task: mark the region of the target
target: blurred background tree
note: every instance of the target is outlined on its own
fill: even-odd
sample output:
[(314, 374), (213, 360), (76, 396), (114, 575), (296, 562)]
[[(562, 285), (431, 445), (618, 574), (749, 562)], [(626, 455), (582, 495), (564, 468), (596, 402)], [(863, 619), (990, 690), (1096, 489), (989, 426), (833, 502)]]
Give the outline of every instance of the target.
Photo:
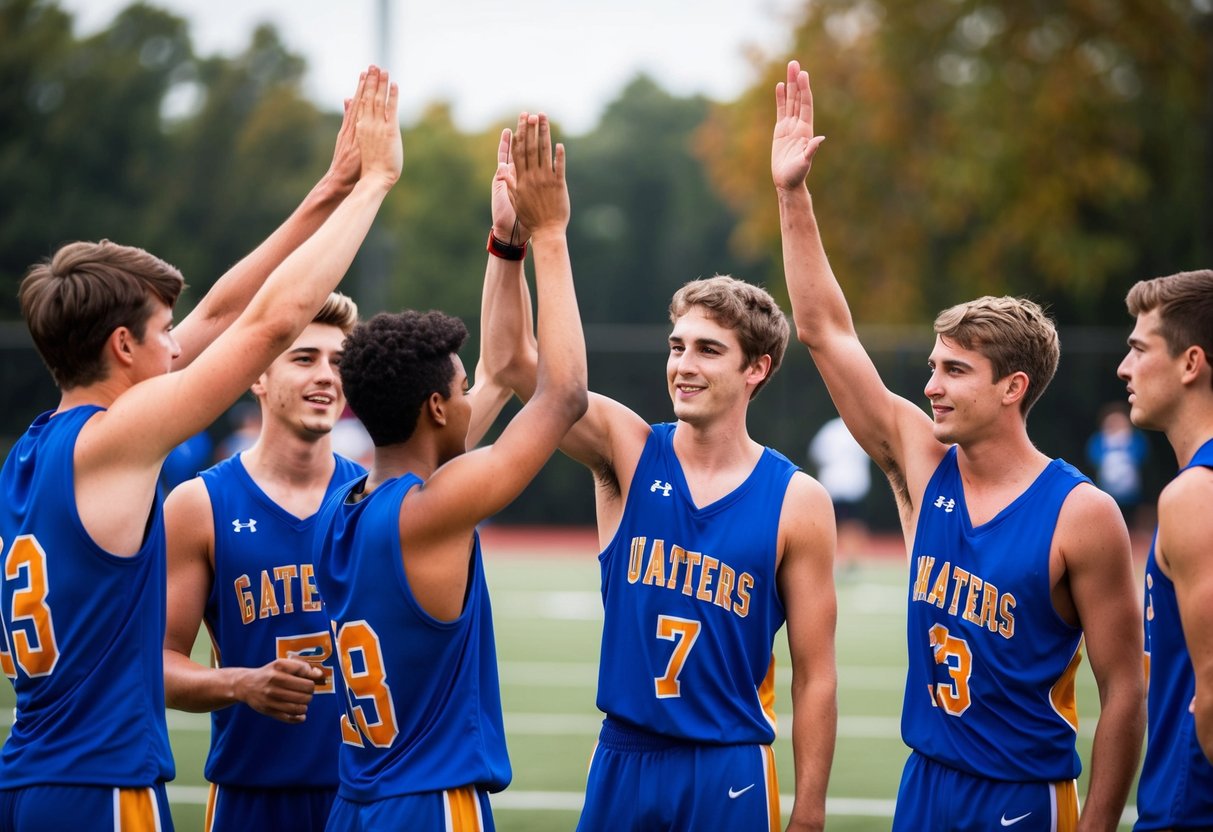
[[(893, 389), (917, 400), (930, 339), (927, 323), (938, 309), (982, 293), (1028, 294), (1050, 305), (1063, 329), (1061, 380), (1033, 412), (1033, 432), (1044, 451), (1077, 461), (1101, 403), (1124, 395), (1115, 373), (1128, 326), (1122, 296), (1134, 280), (1213, 262), (1213, 0), (915, 0), (805, 0), (790, 55), (754, 55), (755, 84), (733, 103), (672, 96), (650, 77), (634, 77), (586, 135), (566, 136), (573, 212), (570, 243), (590, 352), (591, 386), (658, 420), (669, 415), (663, 372), (668, 297), (686, 280), (721, 272), (758, 282), (784, 297), (776, 208), (768, 170), (774, 87), (789, 56), (797, 56), (811, 73), (823, 146), (810, 179), (828, 250), (873, 354)], [(8, 397), (0, 415), (0, 449), (57, 398), (19, 320), (15, 290), (27, 267), (67, 240), (108, 238), (146, 247), (181, 267), (191, 285), (179, 314), (285, 218), (327, 166), (340, 117), (339, 102), (312, 103), (302, 92), (305, 61), (270, 27), (258, 28), (235, 56), (198, 55), (184, 20), (148, 4), (132, 4), (100, 32), (81, 38), (54, 0), (0, 0), (0, 386)], [(368, 315), (383, 308), (440, 308), (464, 317), (475, 332), (488, 216), (487, 196), (501, 124), (474, 134), (458, 129), (447, 102), (435, 102), (405, 128), (405, 169), (345, 285)], [(806, 354), (793, 343), (783, 369), (751, 414), (751, 432), (794, 457), (833, 410)], [(591, 487), (580, 468), (558, 459), (503, 520), (592, 522)], [(896, 523), (888, 495), (874, 488), (878, 525)], [(1159, 452), (1156, 485), (1170, 456)]]

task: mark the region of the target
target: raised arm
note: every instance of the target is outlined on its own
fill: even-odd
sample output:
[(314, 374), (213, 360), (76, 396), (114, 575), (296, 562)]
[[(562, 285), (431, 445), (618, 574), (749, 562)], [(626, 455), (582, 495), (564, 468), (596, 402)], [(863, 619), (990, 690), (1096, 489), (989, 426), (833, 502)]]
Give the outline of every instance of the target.
[(182, 351), (173, 364), (175, 370), (186, 366), (240, 314), (271, 273), (293, 251), (314, 233), (350, 193), (359, 177), (361, 164), (355, 132), (358, 110), (353, 104), (361, 98), (367, 73), (361, 73), (354, 98), (345, 100), (342, 122), (329, 168), (296, 209), (264, 242), (229, 269), (173, 331)]
[[(772, 173), (779, 204), (785, 273), (798, 339), (808, 348), (838, 410), (854, 437), (890, 478), (903, 511), (921, 489), (907, 482), (907, 467), (923, 468), (928, 476), (942, 452), (933, 438), (930, 419), (914, 404), (888, 390), (858, 338), (846, 299), (826, 256), (806, 179), (815, 155), (825, 138), (813, 133), (813, 101), (808, 75), (794, 60), (788, 64), (787, 79), (776, 86), (776, 122), (772, 144)], [(914, 465), (922, 455), (923, 466)]]
[(1208, 507), (1213, 504), (1213, 469), (1198, 467), (1185, 471), (1165, 488), (1158, 502), (1159, 526), (1158, 548), (1174, 583), (1184, 634), (1195, 674), (1195, 696), (1192, 707), (1195, 717), (1197, 736), (1206, 757), (1213, 763), (1213, 565), (1209, 557), (1209, 541), (1213, 539), (1213, 520)]
[(1140, 607), (1133, 572), (1129, 537), (1119, 510), (1111, 497), (1089, 485), (1080, 485), (1069, 494), (1059, 518), (1055, 541), (1064, 561), (1065, 578), (1057, 583), (1068, 586), (1079, 625), (1083, 628), (1086, 650), (1098, 688), (1101, 706), (1091, 751), (1089, 785), (1078, 828), (1082, 830), (1114, 830), (1118, 824), (1138, 764), (1145, 723), (1145, 682), (1141, 664), (1143, 648)]
[[(212, 423), (294, 339), (314, 315), (347, 270), (388, 191), (399, 177), (402, 155), (399, 124), (396, 119), (398, 93), (385, 74), (371, 68), (358, 105), (357, 138), (361, 156), (361, 176), (353, 190), (317, 232), (280, 264), (238, 319), (186, 369), (143, 380), (120, 395), (106, 412), (92, 418), (82, 431), (76, 449), (77, 498), (84, 526), (98, 544), (117, 554), (133, 554), (139, 547), (162, 460), (175, 445)], [(132, 364), (140, 357), (133, 352), (119, 359)], [(114, 506), (113, 494), (124, 495), (120, 506)]]
[(523, 354), (528, 347), (534, 349), (529, 294), (527, 290), (523, 265), (530, 232), (519, 223), (508, 193), (508, 183), (515, 177), (511, 157), (512, 132), (506, 128), (501, 134), (497, 154), (498, 164), (493, 178), (491, 191), (492, 235), (482, 291), (480, 352), (474, 376), (474, 385), (468, 393), (472, 408), (467, 444), (473, 446), (479, 443), (513, 392), (509, 383), (510, 367), (504, 364)]
[(210, 712), (242, 701), (260, 713), (290, 723), (303, 721), (317, 682), (324, 680), (324, 671), (303, 660), (294, 658), (274, 659), (261, 668), (210, 667), (194, 662), (190, 657), (213, 581), (214, 524), (210, 500), (202, 479), (194, 478), (175, 489), (166, 502), (165, 515), (167, 546), (167, 618), (164, 649), (164, 677), (166, 706), (190, 712)]
[(510, 193), (521, 225), (532, 230), (531, 246), (535, 260), (538, 302), (538, 377), (534, 394), (493, 445), (459, 456), (439, 468), (419, 494), (410, 498), (413, 508), (402, 516), (402, 536), (413, 541), (452, 539), (467, 535), (478, 522), (500, 510), (520, 493), (551, 455), (564, 434), (586, 410), (586, 365), (584, 341), (574, 289), (566, 236), (570, 208), (565, 178), (565, 156), (562, 144), (552, 148), (548, 118), (523, 113), (513, 136), (511, 153), (517, 176)]
[(779, 593), (786, 611), (788, 640), (791, 659), (792, 738), (795, 780), (794, 804), (787, 830), (798, 832), (824, 829), (826, 792), (835, 747), (837, 716), (837, 672), (834, 646), (837, 608), (833, 574), (836, 534), (833, 509), (828, 495), (820, 484), (801, 472), (796, 474), (789, 485), (781, 514), (781, 557), (778, 574)]

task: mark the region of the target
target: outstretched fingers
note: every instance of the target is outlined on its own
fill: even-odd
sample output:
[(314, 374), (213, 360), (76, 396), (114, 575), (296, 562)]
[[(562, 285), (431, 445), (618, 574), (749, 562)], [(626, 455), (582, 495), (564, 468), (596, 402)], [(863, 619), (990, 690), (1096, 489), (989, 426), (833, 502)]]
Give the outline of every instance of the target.
[(557, 143), (555, 147), (555, 152), (554, 171), (557, 177), (563, 181), (565, 177), (565, 148), (563, 143)]
[(510, 165), (511, 157), (512, 132), (508, 127), (502, 130), (500, 138), (498, 150), (498, 165)]

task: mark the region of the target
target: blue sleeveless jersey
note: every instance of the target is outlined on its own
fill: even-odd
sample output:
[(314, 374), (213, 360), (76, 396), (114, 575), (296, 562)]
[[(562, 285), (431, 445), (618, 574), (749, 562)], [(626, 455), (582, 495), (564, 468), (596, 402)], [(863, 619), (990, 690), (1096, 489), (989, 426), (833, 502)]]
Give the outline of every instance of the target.
[(1081, 630), (1063, 621), (1052, 606), (1048, 559), (1061, 507), (1073, 488), (1089, 480), (1066, 462), (1054, 459), (1023, 494), (981, 527), (971, 526), (954, 445), (938, 466), (923, 494), (911, 563), (908, 611), (908, 675), (902, 715), (902, 736), (907, 745), (935, 761), (976, 776), (1009, 781), (1061, 781), (1076, 778), (1082, 768), (1075, 746), (1078, 722), (1073, 682), (1081, 659)]
[[(203, 616), (216, 647), (220, 667), (260, 667), (278, 658), (298, 657), (321, 664), (327, 676), (318, 684), (303, 724), (289, 724), (264, 716), (242, 702), (212, 712), (211, 746), (204, 774), (210, 782), (242, 788), (307, 787), (337, 787), (337, 754), (341, 740), (335, 726), (340, 712), (335, 691), (329, 620), (316, 584), (312, 545), (315, 515), (302, 520), (285, 511), (254, 482), (237, 454), (199, 474), (209, 494), (214, 522), (214, 578)], [(335, 455), (336, 466), (325, 496), (364, 474), (361, 466)]]
[[(1152, 544), (1146, 567), (1144, 632), (1148, 677), (1147, 717), (1148, 741), (1137, 792), (1138, 821), (1134, 829), (1213, 828), (1213, 767), (1204, 756), (1196, 734), (1194, 715), (1188, 711), (1195, 693), (1195, 676), (1183, 631), (1173, 582), (1159, 569)], [(1213, 441), (1208, 441), (1198, 450), (1185, 470), (1195, 466), (1213, 467)]]
[(116, 557), (94, 544), (80, 520), (74, 496), (73, 452), (80, 430), (101, 408), (83, 405), (56, 415), (41, 414), (12, 449), (0, 474), (0, 665), (16, 690), (16, 720), (0, 755), (0, 785), (7, 788), (46, 784), (146, 787), (174, 776), (165, 720), (162, 654), (165, 623), (165, 538), (160, 498), (156, 497), (140, 551), (133, 557)]
[(319, 512), (315, 539), (318, 582), (332, 623), (343, 672), (337, 688), (346, 713), (341, 719), (340, 796), (356, 802), (469, 786), (492, 792), (503, 790), (512, 778), (504, 734), (491, 612), (478, 535), (474, 536), (464, 609), (457, 619), (443, 622), (427, 614), (411, 593), (402, 561), (399, 516), (407, 493), (423, 481), (411, 474), (385, 482), (356, 504), (346, 500), (361, 481), (339, 488)]
[(600, 557), (604, 614), (597, 706), (610, 717), (657, 734), (703, 743), (771, 743), (775, 738), (773, 638), (786, 618), (776, 585), (777, 536), (784, 495), (797, 466), (768, 447), (747, 479), (731, 493), (706, 507), (696, 508), (672, 444), (675, 423), (653, 425), (634, 474), (618, 531)]

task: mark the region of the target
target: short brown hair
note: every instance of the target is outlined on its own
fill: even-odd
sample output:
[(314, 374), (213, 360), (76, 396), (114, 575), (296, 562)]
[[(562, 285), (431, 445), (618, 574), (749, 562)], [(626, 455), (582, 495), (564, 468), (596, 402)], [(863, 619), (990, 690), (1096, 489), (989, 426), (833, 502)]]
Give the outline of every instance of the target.
[(155, 299), (172, 308), (185, 285), (178, 269), (142, 249), (105, 241), (95, 242), (75, 242), (63, 245), (51, 258), (30, 267), (22, 281), (17, 297), (35, 345), (58, 386), (65, 390), (97, 382), (105, 376), (105, 366), (102, 351), (106, 340), (118, 327), (128, 327), (136, 339), (142, 342)]
[(1029, 378), (1028, 388), (1021, 402), (1021, 412), (1025, 416), (1043, 393), (1055, 374), (1060, 359), (1060, 343), (1055, 325), (1039, 304), (1025, 298), (985, 296), (951, 307), (939, 313), (934, 323), (934, 333), (957, 343), (962, 348), (977, 351), (992, 362), (995, 381), (1016, 372), (1024, 372)]
[(337, 291), (330, 293), (324, 304), (312, 319), (311, 323), (338, 327), (347, 337), (358, 323), (358, 306), (349, 296)]
[(713, 320), (737, 333), (744, 360), (743, 367), (750, 366), (765, 354), (771, 357), (771, 368), (764, 379), (757, 384), (751, 395), (753, 399), (773, 376), (781, 364), (789, 338), (790, 330), (786, 316), (771, 295), (761, 288), (726, 275), (717, 275), (685, 283), (673, 296), (669, 309), (669, 316), (672, 324), (696, 306), (704, 308)]
[(1166, 343), (1172, 358), (1190, 346), (1199, 346), (1204, 352), (1208, 361), (1213, 362), (1213, 269), (1184, 272), (1137, 282), (1130, 290), (1126, 298), (1126, 304), (1131, 315), (1137, 316), (1155, 309), (1159, 311), (1159, 331)]

